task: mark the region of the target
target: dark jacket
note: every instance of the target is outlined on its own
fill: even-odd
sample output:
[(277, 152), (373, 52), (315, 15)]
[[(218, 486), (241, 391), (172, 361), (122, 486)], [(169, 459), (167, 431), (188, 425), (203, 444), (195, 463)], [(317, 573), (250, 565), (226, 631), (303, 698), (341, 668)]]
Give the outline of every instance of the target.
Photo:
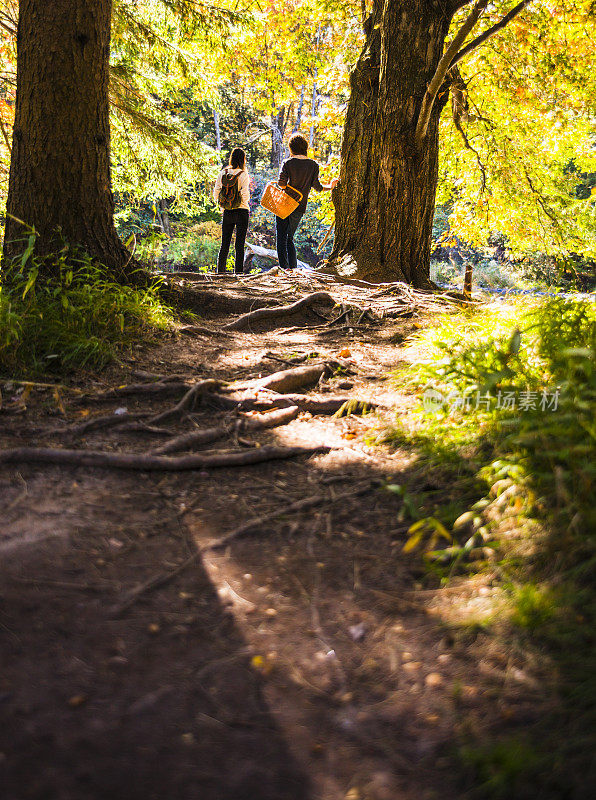
[(279, 185), (284, 185), (288, 184), (302, 193), (302, 200), (296, 210), (301, 210), (303, 214), (306, 209), (310, 189), (313, 188), (318, 191), (322, 191), (323, 187), (320, 182), (319, 177), (319, 165), (315, 160), (308, 158), (292, 157), (283, 162), (280, 173), (279, 180)]

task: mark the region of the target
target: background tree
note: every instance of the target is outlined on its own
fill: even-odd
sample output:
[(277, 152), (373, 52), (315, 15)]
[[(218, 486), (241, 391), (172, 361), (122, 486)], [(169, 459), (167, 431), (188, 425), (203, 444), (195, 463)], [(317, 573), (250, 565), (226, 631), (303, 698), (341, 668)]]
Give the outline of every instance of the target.
[[(284, 134), (299, 128), (312, 138), (312, 154), (325, 164), (325, 180), (336, 175), (343, 135), (345, 180), (335, 196), (338, 205), (335, 262), (343, 272), (385, 278), (400, 277), (425, 284), (435, 192), (440, 209), (433, 232), (483, 248), (497, 236), (511, 259), (526, 257), (564, 265), (573, 254), (596, 254), (594, 115), (596, 52), (593, 47), (594, 15), (592, 0), (536, 0), (526, 5), (507, 0), (487, 4), (475, 27), (498, 34), (487, 38), (473, 28), (459, 47), (466, 55), (448, 72), (424, 109), (431, 112), (422, 147), (415, 146), (417, 114), (444, 51), (433, 20), (453, 17), (444, 41), (451, 41), (470, 14), (471, 3), (418, 2), (427, 15), (428, 26), (414, 19), (417, 6), (387, 0), (385, 18), (370, 0), (293, 0), (249, 6), (239, 14), (235, 0), (221, 0), (217, 8), (194, 0), (113, 0), (109, 87), (112, 190), (115, 194), (117, 227), (125, 240), (134, 230), (140, 258), (163, 249), (153, 235), (161, 223), (177, 239), (194, 237), (198, 225), (217, 218), (208, 192), (213, 171), (236, 143), (247, 148), (256, 189), (271, 178), (285, 150)], [(0, 211), (6, 200), (14, 113), (17, 1), (0, 0)], [(311, 261), (322, 236), (321, 214), (333, 221), (332, 198), (315, 196), (302, 228)], [(401, 39), (391, 32), (389, 20), (411, 24), (412, 36), (402, 35), (407, 59), (396, 55)], [(253, 217), (259, 235), (269, 236), (266, 214)], [(71, 202), (59, 211), (77, 222), (82, 213)], [(57, 188), (48, 207), (61, 203), (64, 196)], [(213, 111), (219, 114), (220, 154)], [(72, 121), (59, 119), (56, 129), (68, 128)], [(414, 118), (407, 116), (408, 103), (414, 104)], [(217, 241), (209, 241), (206, 252), (217, 249)], [(59, 115), (70, 115), (71, 106), (63, 106)], [(438, 112), (447, 104), (452, 114)]]
[[(478, 0), (463, 19), (456, 12), (469, 4), (464, 0), (410, 0), (407, 4), (400, 0), (374, 1), (372, 12), (365, 25), (366, 39), (363, 50), (351, 77), (351, 95), (346, 116), (339, 186), (334, 194), (337, 218), (335, 243), (332, 260), (339, 274), (371, 280), (403, 280), (418, 286), (428, 285), (432, 228), (439, 166), (439, 118), (448, 98), (450, 84), (453, 80), (452, 68), (468, 53), (485, 40), (489, 31), (495, 33), (526, 6), (529, 0), (519, 3), (508, 14), (471, 42), (464, 44), (489, 5), (488, 0)], [(445, 43), (455, 14), (456, 18), (455, 33), (445, 49)]]
[(530, 255), (539, 252), (563, 264), (573, 252), (589, 257), (596, 255), (596, 231), (594, 211), (596, 168), (593, 107), (596, 94), (596, 50), (594, 46), (594, 8), (591, 1), (564, 0), (557, 3), (534, 2), (497, 35), (461, 62), (462, 92), (452, 90), (452, 115), (445, 113), (442, 118), (438, 200), (450, 213), (449, 228), (464, 240), (482, 246), (496, 231), (504, 238), (509, 253)]
[[(121, 180), (120, 189), (129, 190), (144, 177), (155, 194), (165, 195), (164, 184), (191, 182), (206, 159), (190, 133), (159, 97), (171, 94), (173, 76), (182, 76), (193, 55), (180, 50), (181, 41), (206, 40), (205, 29), (219, 35), (230, 20), (239, 18), (235, 13), (187, 0), (115, 0), (113, 53), (110, 46), (112, 0), (58, 2), (50, 6), (37, 0), (20, 0), (17, 45), (16, 100), (4, 246), (4, 254), (8, 257), (22, 249), (23, 223), (36, 229), (38, 254), (52, 253), (66, 241), (80, 246), (111, 269), (119, 279), (128, 279), (135, 265), (115, 230), (110, 161), (110, 97), (117, 114), (112, 118), (119, 135), (120, 148), (116, 166), (124, 165), (127, 183)], [(139, 168), (144, 143), (151, 142), (152, 148), (145, 147), (144, 168)], [(165, 11), (158, 18), (157, 7)], [(151, 61), (151, 69), (141, 69)], [(110, 71), (110, 54), (114, 61)]]
[(23, 224), (34, 227), (38, 235), (38, 254), (48, 253), (60, 248), (63, 239), (79, 245), (116, 272), (121, 273), (130, 257), (116, 233), (113, 222), (114, 209), (110, 179), (109, 72), (111, 0), (58, 0), (50, 4), (42, 0), (21, 0), (18, 27), (16, 104), (4, 247), (6, 258), (22, 249)]

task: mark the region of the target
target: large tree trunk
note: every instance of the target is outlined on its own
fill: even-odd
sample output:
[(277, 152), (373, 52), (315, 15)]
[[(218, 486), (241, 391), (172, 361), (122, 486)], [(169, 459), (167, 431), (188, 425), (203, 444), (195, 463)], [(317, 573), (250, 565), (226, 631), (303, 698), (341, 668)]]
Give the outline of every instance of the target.
[(5, 234), (4, 255), (9, 258), (22, 250), (21, 240), (27, 233), (22, 223), (35, 228), (38, 235), (36, 253), (43, 255), (60, 249), (64, 241), (79, 246), (109, 267), (118, 279), (126, 279), (124, 267), (130, 258), (116, 232), (113, 221), (114, 206), (110, 182), (110, 143), (108, 91), (110, 42), (111, 0), (21, 0), (17, 39), (17, 92)]
[(439, 0), (375, 0), (372, 16), (366, 22), (366, 43), (351, 77), (351, 96), (347, 112), (341, 158), (340, 183), (333, 194), (336, 211), (336, 236), (330, 263), (339, 275), (375, 281), (405, 281), (418, 287), (429, 285), (430, 246), (438, 172), (438, 121), (448, 93), (441, 92), (434, 105), (426, 134), (420, 146), (416, 144), (415, 130), (423, 98), (441, 57), (452, 14), (447, 3)]

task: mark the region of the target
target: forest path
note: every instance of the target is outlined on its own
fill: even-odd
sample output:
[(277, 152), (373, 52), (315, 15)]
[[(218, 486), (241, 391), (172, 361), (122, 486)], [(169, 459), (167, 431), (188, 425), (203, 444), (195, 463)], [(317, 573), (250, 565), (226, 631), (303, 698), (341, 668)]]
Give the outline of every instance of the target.
[[(406, 317), (366, 328), (331, 326), (308, 330), (301, 325), (325, 324), (307, 308), (285, 333), (276, 322), (260, 332), (223, 334), (194, 330), (136, 350), (135, 355), (78, 384), (85, 397), (62, 393), (63, 414), (49, 392), (33, 391), (19, 413), (4, 413), (0, 441), (3, 450), (28, 445), (146, 453), (168, 437), (143, 429), (104, 428), (73, 435), (72, 427), (118, 410), (155, 416), (176, 404), (186, 387), (174, 399), (150, 392), (97, 399), (101, 392), (141, 381), (192, 385), (198, 378), (249, 383), (282, 369), (321, 363), (333, 364), (330, 374), (304, 396), (322, 399), (339, 395), (380, 405), (373, 415), (336, 417), (299, 412), (290, 423), (268, 430), (235, 430), (236, 412), (204, 399), (193, 411), (164, 424), (174, 434), (226, 424), (231, 433), (226, 447), (327, 447), (327, 451), (242, 467), (174, 472), (119, 471), (22, 463), (0, 465), (0, 490), (4, 498), (0, 630), (5, 654), (0, 687), (0, 770), (6, 798), (92, 798), (238, 800), (418, 800), (459, 796), (452, 748), (461, 732), (487, 726), (496, 686), (519, 699), (520, 688), (508, 686), (506, 653), (479, 651), (473, 637), (453, 635), (448, 623), (451, 610), (490, 602), (490, 587), (462, 585), (456, 593), (423, 590), (417, 581), (424, 571), (418, 558), (401, 553), (407, 524), (398, 522), (399, 500), (381, 487), (386, 481), (427, 489), (434, 479), (416, 467), (416, 454), (369, 444), (382, 427), (417, 401), (395, 390), (387, 375), (405, 363), (398, 342), (430, 319), (430, 310), (413, 305)], [(269, 516), (223, 549), (209, 550), (208, 546), (246, 521)], [(214, 331), (237, 318), (237, 313), (208, 321)], [(303, 512), (287, 508), (307, 497), (314, 500)], [(280, 303), (295, 299), (291, 292), (278, 293)]]

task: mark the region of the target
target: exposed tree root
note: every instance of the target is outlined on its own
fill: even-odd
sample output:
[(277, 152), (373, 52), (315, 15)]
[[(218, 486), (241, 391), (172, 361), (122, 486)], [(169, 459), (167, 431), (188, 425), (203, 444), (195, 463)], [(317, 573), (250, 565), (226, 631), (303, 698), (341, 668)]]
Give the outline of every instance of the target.
[(221, 549), (255, 529), (283, 516), (311, 509), (326, 503), (330, 504), (344, 501), (368, 493), (378, 484), (373, 481), (368, 481), (353, 491), (341, 493), (333, 497), (325, 495), (317, 495), (297, 501), (272, 513), (253, 518), (230, 532), (226, 535), (216, 540), (202, 549), (204, 551)]
[(291, 392), (303, 388), (311, 387), (317, 384), (320, 379), (329, 369), (328, 365), (324, 363), (319, 363), (296, 367), (274, 373), (265, 377), (250, 381), (244, 384), (230, 386), (231, 390), (244, 389), (268, 389), (278, 392)]
[[(206, 379), (197, 383), (190, 387), (178, 404), (172, 408), (152, 417), (147, 421), (152, 425), (157, 425), (171, 419), (179, 418), (185, 413), (193, 409), (196, 403), (197, 398), (207, 393), (216, 391), (221, 386), (220, 382), (212, 379)], [(187, 383), (184, 387), (188, 388)]]
[(155, 373), (143, 370), (136, 369), (131, 371), (131, 376), (146, 381), (162, 381), (167, 379), (167, 375)]
[(148, 433), (154, 435), (171, 436), (172, 431), (166, 428), (159, 427), (141, 422), (132, 422), (124, 425), (119, 428), (119, 432), (131, 432)]
[[(334, 414), (343, 409), (350, 408), (347, 413), (357, 414), (372, 410), (379, 406), (371, 402), (355, 400), (353, 398), (341, 397), (317, 398), (299, 394), (273, 394), (269, 396), (241, 398), (233, 406), (240, 410), (258, 410), (263, 411), (276, 408), (285, 408), (291, 406), (296, 406), (302, 411), (308, 412), (314, 415), (327, 415)], [(223, 397), (229, 402), (234, 400)]]
[(109, 615), (112, 618), (117, 618), (130, 608), (143, 595), (153, 590), (165, 585), (197, 561), (202, 555), (202, 551), (198, 551), (188, 558), (176, 568), (166, 573), (161, 573), (129, 591), (123, 601), (111, 608)]
[(179, 333), (187, 335), (196, 335), (212, 337), (231, 337), (232, 334), (223, 330), (209, 328), (205, 326), (197, 325), (185, 325), (177, 329)]
[(111, 414), (93, 418), (83, 423), (78, 424), (69, 428), (65, 431), (60, 431), (75, 436), (79, 436), (97, 430), (104, 430), (112, 427), (116, 427), (148, 418), (151, 412), (127, 413), (120, 414)]
[(277, 305), (279, 301), (273, 298), (250, 296), (235, 293), (222, 289), (210, 289), (184, 285), (182, 281), (177, 284), (175, 276), (167, 279), (160, 289), (160, 295), (163, 301), (178, 308), (194, 311), (202, 316), (211, 316), (216, 317), (222, 314), (229, 314), (249, 312), (253, 309)]
[(139, 395), (162, 396), (174, 396), (189, 389), (189, 384), (181, 381), (169, 381), (165, 380), (157, 382), (125, 385), (126, 386), (115, 387), (106, 391), (93, 395), (88, 395), (78, 398), (79, 402), (98, 402), (122, 397)]
[(220, 382), (209, 379), (199, 382), (189, 387), (189, 383), (165, 380), (156, 383), (144, 384), (133, 384), (112, 389), (99, 395), (85, 398), (89, 400), (107, 400), (122, 396), (140, 394), (180, 394), (182, 390), (187, 390), (180, 402), (174, 407), (152, 417), (149, 412), (110, 414), (94, 418), (74, 426), (67, 430), (71, 436), (83, 435), (92, 431), (124, 426), (129, 430), (148, 430), (147, 425), (130, 427), (130, 425), (145, 419), (150, 427), (162, 422), (182, 416), (185, 412), (194, 409), (197, 397), (220, 388)]
[(289, 359), (285, 359), (272, 352), (268, 352), (262, 356), (262, 359), (269, 359), (281, 363), (285, 364), (289, 367), (292, 368), (304, 362), (308, 358), (308, 354), (304, 354), (295, 358)]
[(9, 463), (42, 463), (63, 466), (84, 466), (114, 469), (149, 471), (175, 471), (242, 466), (276, 460), (280, 460), (302, 455), (307, 456), (329, 452), (330, 447), (317, 447), (311, 448), (266, 446), (247, 450), (228, 452), (216, 452), (175, 457), (82, 450), (75, 450), (26, 447), (0, 451), (0, 464)]
[(223, 330), (246, 330), (251, 328), (254, 324), (258, 324), (266, 321), (275, 320), (289, 316), (316, 303), (324, 303), (335, 305), (336, 301), (326, 292), (315, 292), (304, 297), (292, 304), (273, 308), (262, 308), (255, 311), (245, 314), (227, 325), (223, 326)]
[(212, 442), (230, 435), (273, 428), (287, 424), (297, 417), (300, 412), (299, 408), (295, 406), (272, 412), (259, 417), (236, 420), (232, 426), (223, 425), (178, 436), (152, 451), (152, 455), (162, 455), (180, 451), (198, 445)]

